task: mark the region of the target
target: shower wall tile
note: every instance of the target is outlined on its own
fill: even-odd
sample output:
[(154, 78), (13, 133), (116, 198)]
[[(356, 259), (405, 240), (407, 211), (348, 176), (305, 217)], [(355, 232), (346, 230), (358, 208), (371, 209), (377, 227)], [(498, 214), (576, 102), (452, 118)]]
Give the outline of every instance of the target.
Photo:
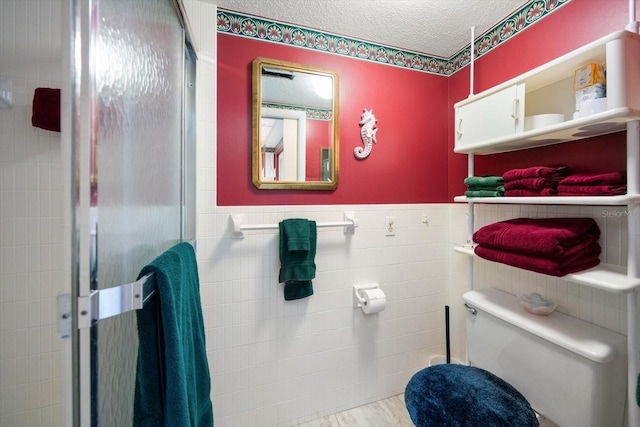
[(13, 109), (0, 109), (0, 426), (66, 426), (62, 394), (62, 347), (55, 328), (55, 296), (65, 289), (61, 280), (63, 262), (61, 258), (63, 218), (60, 135), (31, 127), (31, 102), (35, 87), (60, 87), (61, 21), (61, 0), (3, 0), (0, 9), (0, 78), (11, 78), (15, 87)]

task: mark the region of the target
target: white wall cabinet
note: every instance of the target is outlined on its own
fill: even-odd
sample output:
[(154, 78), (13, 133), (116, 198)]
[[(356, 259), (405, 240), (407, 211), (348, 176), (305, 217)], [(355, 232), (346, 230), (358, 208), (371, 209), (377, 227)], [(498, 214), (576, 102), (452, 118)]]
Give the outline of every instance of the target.
[[(515, 84), (488, 95), (480, 97), (476, 100), (455, 107), (456, 139), (456, 147), (469, 147), (487, 140), (494, 140), (505, 137), (512, 137), (516, 134), (522, 132), (524, 128), (524, 104), (518, 100), (524, 99), (524, 84)], [(492, 112), (488, 116), (486, 112)]]
[[(479, 198), (455, 197), (454, 201), (469, 203), (469, 242), (456, 247), (456, 251), (474, 257), (473, 247), (469, 245), (474, 229), (474, 203), (523, 204), (557, 204), (617, 206), (627, 206), (629, 213), (640, 206), (640, 34), (620, 30), (484, 92), (470, 97), (455, 104), (455, 152), (469, 154), (469, 176), (473, 175), (473, 155), (507, 152), (561, 143), (626, 130), (628, 195), (622, 196), (572, 197), (505, 197)], [(640, 217), (630, 214), (626, 216), (629, 230), (627, 267), (602, 264), (591, 269), (565, 276), (564, 280), (612, 292), (623, 293), (627, 296), (628, 366), (628, 427), (640, 427), (640, 409), (635, 401), (636, 387), (640, 370), (638, 329), (640, 329), (638, 309), (638, 294), (640, 287)], [(575, 108), (575, 95), (573, 89), (574, 70), (591, 62), (606, 65), (607, 75), (607, 105), (605, 111), (573, 120)], [(542, 128), (524, 130), (523, 116), (557, 113), (565, 114), (565, 121)], [(469, 288), (473, 287), (473, 263), (470, 262)]]
[[(625, 130), (625, 123), (630, 120), (640, 119), (640, 35), (627, 31), (618, 31), (488, 90), (470, 97), (455, 104), (455, 153), (489, 154), (542, 146), (591, 137)], [(573, 88), (573, 80), (575, 69), (593, 62), (606, 65), (607, 75), (607, 107), (604, 112), (573, 120), (575, 109), (575, 96)], [(539, 114), (563, 114), (566, 121), (544, 128), (524, 130), (524, 117)]]

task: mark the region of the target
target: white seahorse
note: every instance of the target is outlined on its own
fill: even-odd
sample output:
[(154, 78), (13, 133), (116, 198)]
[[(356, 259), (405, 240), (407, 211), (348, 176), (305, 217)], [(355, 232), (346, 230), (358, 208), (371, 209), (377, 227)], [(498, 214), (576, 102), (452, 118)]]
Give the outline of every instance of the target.
[(362, 159), (366, 158), (371, 152), (373, 143), (376, 143), (377, 125), (376, 127), (377, 120), (374, 115), (372, 110), (367, 110), (366, 107), (363, 111), (359, 124), (361, 127), (360, 136), (365, 148), (357, 147), (354, 150), (355, 157)]

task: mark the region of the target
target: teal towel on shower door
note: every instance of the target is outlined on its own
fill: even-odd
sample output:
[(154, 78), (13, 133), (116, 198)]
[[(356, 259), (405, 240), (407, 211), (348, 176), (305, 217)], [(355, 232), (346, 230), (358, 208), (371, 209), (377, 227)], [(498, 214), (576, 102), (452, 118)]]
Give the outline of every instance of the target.
[(304, 298), (313, 295), (312, 280), (315, 276), (316, 267), (315, 262), (317, 233), (316, 228), (316, 222), (303, 219), (287, 219), (279, 223), (279, 251), (281, 266), (279, 273), (279, 282), (284, 284), (284, 300), (294, 300)]
[(142, 308), (136, 312), (139, 342), (134, 405), (134, 426), (156, 426), (206, 427), (213, 426), (213, 411), (210, 396), (210, 376), (207, 357), (197, 265), (193, 245), (183, 242), (174, 246), (155, 259), (140, 272), (139, 278), (149, 273), (154, 273), (150, 281), (155, 281), (156, 292)]

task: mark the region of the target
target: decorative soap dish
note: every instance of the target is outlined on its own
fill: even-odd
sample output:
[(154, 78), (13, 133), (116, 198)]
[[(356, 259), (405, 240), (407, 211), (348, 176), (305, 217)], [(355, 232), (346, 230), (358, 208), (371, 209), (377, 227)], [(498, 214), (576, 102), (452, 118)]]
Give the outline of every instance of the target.
[(558, 304), (551, 300), (543, 298), (541, 294), (536, 293), (532, 293), (528, 295), (522, 295), (519, 297), (519, 301), (526, 311), (533, 314), (537, 315), (546, 316), (552, 313), (556, 309)]

